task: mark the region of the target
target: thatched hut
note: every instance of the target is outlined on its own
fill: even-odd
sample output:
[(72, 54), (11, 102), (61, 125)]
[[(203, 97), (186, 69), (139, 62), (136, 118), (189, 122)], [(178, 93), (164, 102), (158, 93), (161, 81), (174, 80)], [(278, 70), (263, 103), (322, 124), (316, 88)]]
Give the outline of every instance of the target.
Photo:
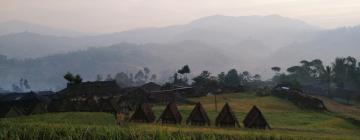
[(49, 101), (43, 97), (40, 96), (33, 92), (30, 92), (26, 93), (11, 93), (4, 96), (0, 99), (1, 109), (2, 115), (0, 116), (12, 116), (27, 115), (38, 114), (47, 112), (47, 105)]
[(164, 124), (181, 124), (182, 118), (182, 117), (179, 111), (178, 110), (176, 105), (175, 102), (173, 102), (169, 103), (166, 107), (166, 108), (161, 115), (157, 122), (161, 121)]
[(137, 122), (143, 122), (150, 123), (154, 122), (156, 117), (155, 116), (152, 110), (150, 105), (148, 103), (144, 103), (140, 105), (139, 105), (133, 115), (131, 116), (130, 121)]
[(252, 107), (252, 108), (246, 116), (244, 120), (243, 121), (244, 126), (247, 128), (253, 128), (264, 129), (269, 128), (270, 130), (270, 127), (266, 120), (259, 109), (255, 106)]
[(187, 119), (186, 123), (192, 125), (197, 125), (201, 126), (208, 125), (210, 126), (210, 120), (205, 110), (200, 102), (198, 102), (195, 106), (194, 108)]
[(232, 111), (229, 105), (227, 104), (229, 103), (226, 103), (217, 117), (215, 122), (216, 124), (216, 126), (234, 127), (240, 127), (239, 123), (236, 117)]
[(24, 115), (23, 112), (24, 111), (18, 108), (19, 107), (4, 104), (0, 104), (0, 118), (11, 117), (15, 117)]

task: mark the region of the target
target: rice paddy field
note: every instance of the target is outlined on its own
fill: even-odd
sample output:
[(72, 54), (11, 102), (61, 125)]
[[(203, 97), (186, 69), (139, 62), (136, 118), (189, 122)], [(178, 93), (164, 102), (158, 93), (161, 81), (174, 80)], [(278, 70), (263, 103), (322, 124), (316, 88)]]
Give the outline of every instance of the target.
[[(112, 114), (106, 113), (75, 112), (57, 113), (50, 113), (38, 115), (1, 119), (0, 126), (0, 139), (24, 139), (28, 140), (39, 139), (67, 139), (71, 140), (84, 139), (157, 139), (161, 140), (170, 139), (178, 140), (189, 139), (251, 139), (258, 140), (267, 139), (271, 140), (306, 139), (315, 139), (319, 140), (336, 139), (360, 140), (360, 125), (356, 119), (358, 116), (358, 107), (354, 106), (338, 106), (329, 99), (324, 101), (326, 105), (329, 104), (329, 112), (317, 112), (305, 110), (301, 110), (288, 101), (270, 96), (262, 97), (258, 97), (251, 93), (231, 93), (217, 96), (218, 106), (216, 112), (214, 101), (214, 96), (210, 96), (190, 99), (196, 102), (201, 102), (208, 114), (211, 120), (214, 121), (225, 102), (229, 103), (240, 123), (254, 104), (260, 109), (270, 125), (272, 130), (261, 130), (247, 129), (242, 126), (241, 128), (218, 128), (213, 125), (209, 127), (187, 126), (184, 122), (194, 106), (195, 105), (179, 105), (178, 107), (183, 117), (183, 124), (179, 125), (146, 124), (138, 123), (128, 123), (123, 126), (119, 126), (115, 124), (115, 119)], [(166, 105), (155, 105), (153, 109), (158, 118)], [(346, 114), (353, 116), (349, 119)]]

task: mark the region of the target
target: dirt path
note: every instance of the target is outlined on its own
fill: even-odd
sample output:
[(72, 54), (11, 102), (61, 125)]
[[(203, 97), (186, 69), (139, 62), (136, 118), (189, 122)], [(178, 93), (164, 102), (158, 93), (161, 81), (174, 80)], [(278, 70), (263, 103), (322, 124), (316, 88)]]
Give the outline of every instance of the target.
[(329, 111), (345, 115), (346, 116), (354, 118), (358, 120), (360, 120), (360, 109), (359, 107), (347, 105), (339, 103), (329, 98), (320, 96), (315, 96), (318, 98), (322, 100)]

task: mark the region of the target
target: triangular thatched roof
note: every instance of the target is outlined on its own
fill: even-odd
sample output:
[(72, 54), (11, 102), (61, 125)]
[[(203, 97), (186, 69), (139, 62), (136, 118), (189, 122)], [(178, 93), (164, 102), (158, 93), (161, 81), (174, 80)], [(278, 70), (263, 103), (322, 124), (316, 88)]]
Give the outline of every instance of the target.
[(229, 105), (227, 104), (229, 103), (226, 103), (217, 117), (215, 122), (216, 124), (216, 126), (230, 126), (234, 127), (236, 126), (240, 127), (239, 123), (236, 117), (232, 111)]
[(154, 122), (156, 117), (155, 116), (152, 110), (150, 105), (148, 103), (144, 103), (140, 105), (139, 105), (133, 115), (131, 116), (130, 121), (141, 122), (145, 122), (149, 123)]
[(206, 125), (204, 124), (210, 125), (210, 120), (205, 110), (200, 102), (198, 102), (195, 106), (194, 108), (187, 119), (187, 124), (196, 125)]
[(2, 104), (0, 104), (0, 118), (7, 117), (15, 117), (24, 115), (24, 110), (18, 108), (18, 107), (10, 105)]
[(244, 120), (243, 121), (244, 126), (247, 128), (254, 128), (265, 129), (266, 127), (270, 128), (269, 124), (267, 122), (259, 109), (255, 106), (252, 107), (252, 108), (246, 116)]
[[(25, 115), (37, 114), (47, 112), (47, 111), (46, 107), (49, 101), (49, 100), (44, 97), (42, 97), (33, 92), (29, 92), (27, 93), (11, 93), (4, 96), (0, 99), (0, 103), (3, 105), (1, 106), (5, 105), (16, 110), (17, 110), (18, 114)], [(6, 110), (2, 112), (6, 112)]]
[(172, 102), (168, 104), (158, 120), (158, 122), (161, 121), (163, 123), (177, 124), (181, 124), (182, 118), (182, 117), (179, 111), (178, 110), (176, 105), (175, 102)]

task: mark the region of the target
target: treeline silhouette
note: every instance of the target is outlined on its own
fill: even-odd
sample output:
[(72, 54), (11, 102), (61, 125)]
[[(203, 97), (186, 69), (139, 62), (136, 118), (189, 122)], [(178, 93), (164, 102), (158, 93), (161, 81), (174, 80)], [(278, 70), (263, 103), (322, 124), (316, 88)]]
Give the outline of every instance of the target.
[(347, 103), (350, 103), (350, 99), (354, 97), (360, 99), (359, 93), (360, 89), (360, 62), (354, 57), (349, 56), (347, 57), (340, 57), (336, 58), (334, 62), (329, 65), (324, 65), (320, 59), (311, 60), (311, 61), (304, 60), (300, 61), (300, 65), (292, 66), (286, 69), (286, 71), (281, 72), (281, 68), (277, 67), (272, 67), (272, 70), (276, 73), (272, 80), (273, 82), (278, 83), (285, 83), (290, 85), (296, 88), (303, 89), (307, 92), (304, 93), (315, 94), (320, 94), (325, 95), (329, 97), (339, 97), (347, 100)]

